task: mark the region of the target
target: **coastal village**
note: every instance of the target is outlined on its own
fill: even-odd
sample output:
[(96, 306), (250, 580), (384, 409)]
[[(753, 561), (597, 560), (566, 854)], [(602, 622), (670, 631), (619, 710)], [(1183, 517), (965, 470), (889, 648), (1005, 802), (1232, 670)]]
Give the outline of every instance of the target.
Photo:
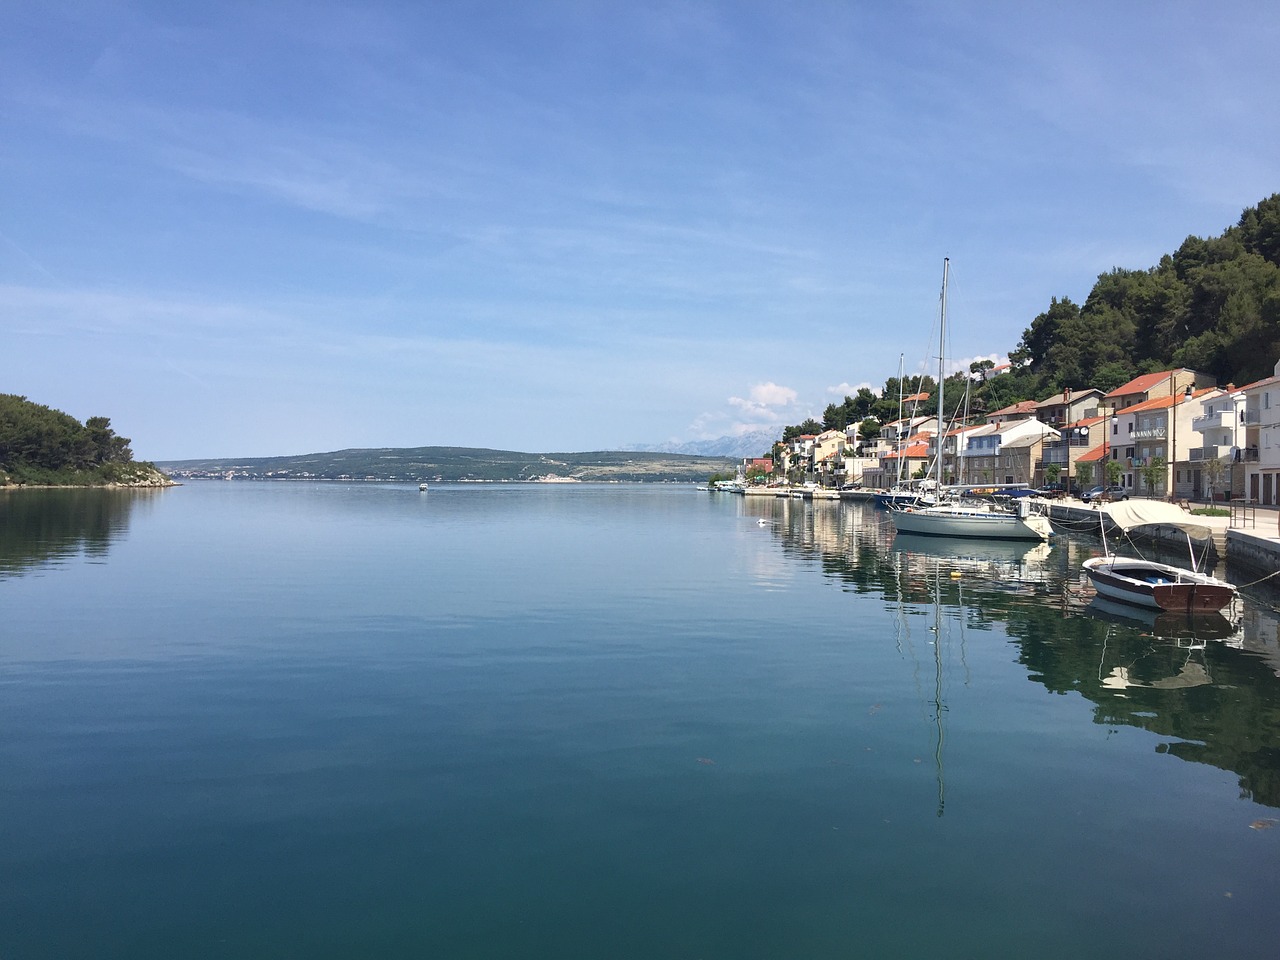
[[(936, 416), (905, 415), (882, 426), (877, 437), (860, 437), (860, 424), (778, 442), (771, 457), (743, 459), (738, 472), (741, 483), (760, 492), (780, 486), (803, 486), (816, 491), (888, 489), (901, 480), (925, 475), (941, 456), (940, 473), (947, 483), (975, 486), (1025, 486), (1053, 493), (1077, 493), (1095, 484), (1122, 487), (1125, 495), (1198, 502), (1242, 501), (1267, 507), (1280, 503), (1280, 360), (1271, 376), (1242, 386), (1216, 384), (1213, 376), (1183, 367), (1142, 375), (1108, 392), (1084, 386), (1041, 399), (1024, 401), (989, 413), (981, 424), (941, 424)], [(903, 409), (928, 398), (927, 394), (903, 398)], [(999, 366), (985, 376), (1002, 376)]]

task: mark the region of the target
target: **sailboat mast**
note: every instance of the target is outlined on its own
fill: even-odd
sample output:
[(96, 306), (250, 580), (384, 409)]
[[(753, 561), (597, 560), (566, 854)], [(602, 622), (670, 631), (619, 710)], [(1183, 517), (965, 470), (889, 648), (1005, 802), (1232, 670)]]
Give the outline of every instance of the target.
[(901, 486), (903, 479), (903, 428), (901, 423), (903, 415), (903, 359), (904, 355), (900, 352), (899, 373), (898, 421), (895, 426), (897, 433), (897, 445), (896, 486)]
[(949, 258), (944, 258), (944, 265), (941, 297), (939, 351), (938, 404), (937, 410), (938, 422), (938, 447), (936, 459), (936, 480), (939, 491), (942, 486), (942, 470), (945, 408), (944, 404), (945, 350), (947, 307), (947, 291), (949, 267)]

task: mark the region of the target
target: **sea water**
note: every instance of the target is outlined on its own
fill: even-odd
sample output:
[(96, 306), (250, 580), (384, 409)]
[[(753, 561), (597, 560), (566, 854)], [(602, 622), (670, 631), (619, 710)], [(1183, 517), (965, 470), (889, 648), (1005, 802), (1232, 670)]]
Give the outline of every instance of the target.
[(951, 957), (1274, 957), (1280, 938), (1280, 657), (1273, 604), (1255, 594), (1209, 627), (1163, 622), (1090, 603), (1078, 564), (1099, 546), (1085, 536), (1034, 546), (896, 538), (886, 514), (861, 505), (744, 498), (677, 485), (407, 484), (199, 482), (163, 491), (16, 491), (0, 497), (0, 958), (513, 957), (608, 958)]

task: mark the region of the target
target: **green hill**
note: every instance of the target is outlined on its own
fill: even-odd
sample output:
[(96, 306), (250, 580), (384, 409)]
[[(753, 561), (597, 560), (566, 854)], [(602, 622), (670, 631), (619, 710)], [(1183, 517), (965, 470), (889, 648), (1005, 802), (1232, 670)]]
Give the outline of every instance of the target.
[(157, 465), (175, 478), (226, 477), (257, 479), (347, 479), (419, 482), (426, 481), (530, 481), (550, 475), (587, 481), (702, 481), (712, 474), (734, 468), (735, 459), (659, 453), (604, 451), (573, 453), (529, 453), (478, 448), (429, 446), (413, 448), (357, 448), (324, 453), (259, 458), (164, 461)]

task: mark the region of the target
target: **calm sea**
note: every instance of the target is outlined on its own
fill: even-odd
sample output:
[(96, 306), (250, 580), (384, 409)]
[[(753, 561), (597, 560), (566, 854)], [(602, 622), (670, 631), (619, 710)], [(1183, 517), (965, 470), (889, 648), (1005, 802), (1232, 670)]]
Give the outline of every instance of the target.
[(1097, 542), (1063, 537), (1046, 547), (896, 541), (884, 514), (855, 505), (756, 500), (659, 485), (437, 485), (205, 482), (157, 492), (21, 491), (0, 498), (0, 960), (43, 958), (853, 958), (1276, 958), (1280, 946), (1280, 653), (1275, 598), (1252, 593), (1230, 618), (1200, 626), (1129, 619), (1089, 604), (1078, 570)]

